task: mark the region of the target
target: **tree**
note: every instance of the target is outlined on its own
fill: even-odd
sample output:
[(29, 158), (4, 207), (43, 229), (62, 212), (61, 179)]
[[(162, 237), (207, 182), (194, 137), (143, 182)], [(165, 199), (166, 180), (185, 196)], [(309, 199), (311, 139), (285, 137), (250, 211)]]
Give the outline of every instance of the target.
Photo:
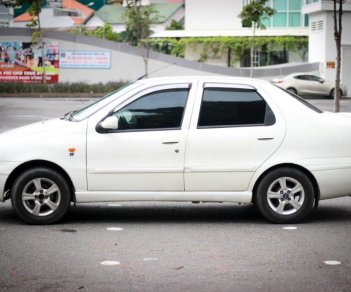
[(130, 45), (142, 47), (143, 51), (143, 59), (145, 66), (145, 75), (147, 78), (148, 72), (148, 63), (150, 46), (149, 45), (149, 37), (153, 32), (151, 29), (151, 24), (158, 21), (158, 13), (156, 9), (152, 6), (141, 6), (141, 0), (127, 0), (127, 9), (123, 15), (126, 26), (126, 30), (121, 34), (122, 40), (128, 42)]
[(113, 31), (112, 25), (105, 23), (104, 26), (99, 27), (90, 35), (100, 38), (113, 41), (118, 41), (119, 39), (119, 34)]
[(172, 20), (170, 24), (166, 29), (167, 30), (184, 30), (184, 23), (181, 21)]
[(339, 113), (340, 109), (340, 99), (341, 95), (340, 88), (341, 61), (341, 50), (342, 28), (342, 22), (343, 8), (343, 4), (347, 1), (345, 0), (333, 0), (333, 8), (334, 30), (334, 36), (336, 47), (337, 54), (336, 55), (336, 76), (335, 80), (334, 101), (334, 111)]
[(253, 27), (253, 39), (251, 49), (251, 58), (250, 62), (251, 64), (250, 77), (253, 77), (254, 58), (256, 55), (256, 29), (265, 29), (265, 26), (262, 21), (264, 18), (272, 16), (274, 13), (274, 9), (266, 6), (266, 2), (269, 0), (253, 0), (248, 4), (243, 7), (241, 12), (238, 16), (242, 19), (243, 27)]

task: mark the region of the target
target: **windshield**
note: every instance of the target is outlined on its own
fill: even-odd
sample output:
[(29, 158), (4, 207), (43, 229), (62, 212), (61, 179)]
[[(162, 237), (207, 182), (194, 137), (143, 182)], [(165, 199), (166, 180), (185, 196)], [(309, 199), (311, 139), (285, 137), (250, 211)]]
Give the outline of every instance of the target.
[(278, 86), (274, 84), (275, 87), (283, 91), (288, 94), (295, 99), (307, 107), (314, 111), (318, 113), (323, 113), (323, 111), (322, 111), (308, 102), (304, 99), (297, 95)]
[(136, 82), (134, 83), (128, 84), (105, 96), (91, 104), (77, 111), (72, 112), (68, 114), (69, 118), (69, 120), (80, 121), (86, 118), (100, 109), (108, 104), (113, 101), (130, 91), (142, 85), (141, 83)]

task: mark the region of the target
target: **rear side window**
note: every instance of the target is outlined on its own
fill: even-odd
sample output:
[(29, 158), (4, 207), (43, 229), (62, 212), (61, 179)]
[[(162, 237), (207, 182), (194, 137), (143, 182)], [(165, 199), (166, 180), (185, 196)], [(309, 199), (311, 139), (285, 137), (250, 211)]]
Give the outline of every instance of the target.
[(238, 126), (261, 125), (273, 125), (275, 122), (275, 118), (273, 113), (263, 98), (254, 90), (227, 88), (205, 88), (204, 91), (198, 124), (198, 128), (211, 127), (227, 127)]

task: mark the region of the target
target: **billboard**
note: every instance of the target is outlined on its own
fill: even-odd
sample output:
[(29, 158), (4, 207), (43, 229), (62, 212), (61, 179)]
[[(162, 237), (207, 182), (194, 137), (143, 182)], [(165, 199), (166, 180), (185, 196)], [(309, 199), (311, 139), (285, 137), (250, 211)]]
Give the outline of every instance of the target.
[(61, 68), (89, 69), (111, 69), (111, 52), (105, 51), (60, 51), (59, 66)]
[(55, 43), (43, 43), (43, 45), (34, 45), (30, 42), (2, 41), (0, 44), (0, 82), (40, 83), (43, 83), (44, 74), (45, 75), (47, 83), (57, 83), (59, 75), (59, 46)]

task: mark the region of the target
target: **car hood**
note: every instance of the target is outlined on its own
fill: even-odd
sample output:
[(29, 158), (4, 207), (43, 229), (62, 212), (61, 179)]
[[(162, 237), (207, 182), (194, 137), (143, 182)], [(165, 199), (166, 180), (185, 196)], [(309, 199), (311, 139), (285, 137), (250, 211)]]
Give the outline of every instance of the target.
[(26, 136), (28, 136), (39, 133), (44, 133), (44, 132), (56, 130), (62, 127), (68, 126), (72, 122), (65, 120), (58, 119), (55, 119), (51, 120), (47, 120), (24, 126), (17, 128), (1, 133), (0, 134), (0, 143), (15, 139), (22, 138)]
[(71, 147), (79, 149), (82, 157), (85, 157), (86, 135), (86, 130), (87, 122), (73, 122), (66, 120), (54, 119), (33, 124), (8, 131), (0, 134), (0, 161), (5, 162), (20, 162), (34, 160), (38, 159), (51, 161), (59, 165), (60, 162), (66, 158), (67, 150)]

